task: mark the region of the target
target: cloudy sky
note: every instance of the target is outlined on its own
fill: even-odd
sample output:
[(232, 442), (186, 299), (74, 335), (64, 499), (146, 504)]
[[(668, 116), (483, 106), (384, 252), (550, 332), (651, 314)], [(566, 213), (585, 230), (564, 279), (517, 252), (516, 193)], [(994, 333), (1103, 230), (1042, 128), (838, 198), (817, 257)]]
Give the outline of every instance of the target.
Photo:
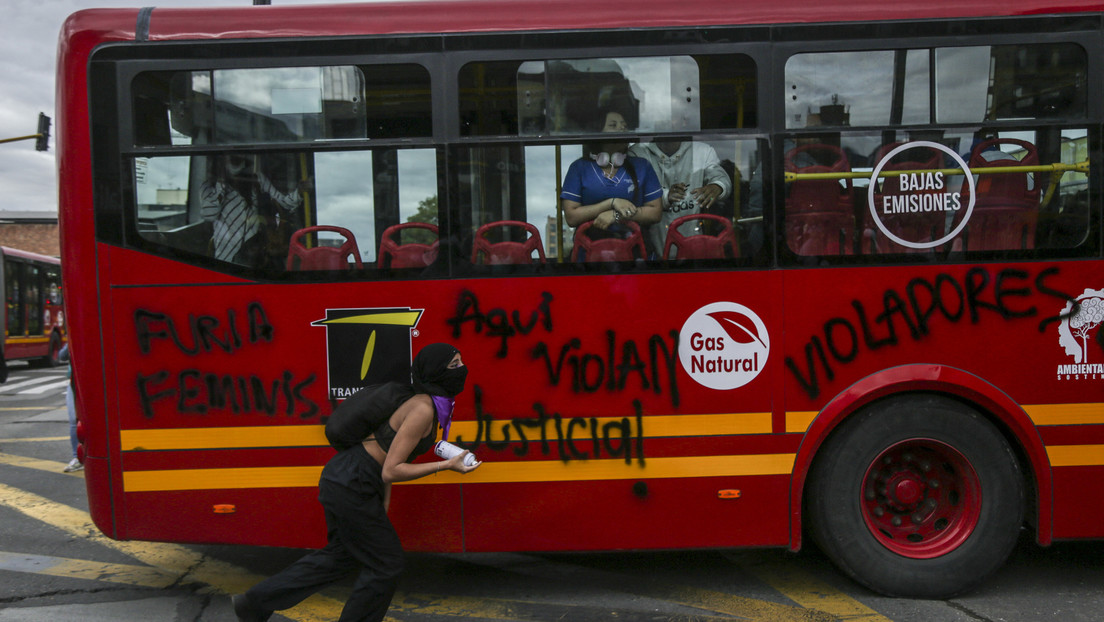
[[(60, 28), (66, 17), (80, 9), (98, 7), (249, 6), (253, 0), (4, 0), (4, 19), (0, 21), (0, 85), (0, 138), (11, 138), (33, 134), (37, 131), (38, 112), (44, 112), (54, 119), (54, 86), (57, 44)], [(54, 153), (55, 144), (51, 136), (50, 150), (44, 153), (35, 151), (33, 140), (0, 144), (0, 210), (57, 211), (56, 175)], [(273, 4), (316, 4), (322, 0), (272, 0)]]

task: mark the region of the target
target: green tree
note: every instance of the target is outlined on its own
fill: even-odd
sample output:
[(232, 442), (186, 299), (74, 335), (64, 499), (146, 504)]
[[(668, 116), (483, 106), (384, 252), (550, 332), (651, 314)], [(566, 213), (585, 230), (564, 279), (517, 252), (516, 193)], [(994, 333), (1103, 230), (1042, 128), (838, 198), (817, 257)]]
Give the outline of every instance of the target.
[[(407, 218), (407, 222), (420, 222), (438, 225), (438, 197), (435, 195), (419, 201), (417, 210), (414, 214)], [(406, 230), (403, 243), (411, 243), (432, 244), (436, 238), (431, 232), (421, 229)]]

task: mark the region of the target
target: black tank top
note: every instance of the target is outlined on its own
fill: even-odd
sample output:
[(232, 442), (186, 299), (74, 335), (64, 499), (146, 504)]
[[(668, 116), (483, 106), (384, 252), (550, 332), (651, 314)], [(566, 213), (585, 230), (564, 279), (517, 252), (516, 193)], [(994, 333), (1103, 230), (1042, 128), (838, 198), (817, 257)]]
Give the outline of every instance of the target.
[[(397, 433), (390, 424), (390, 421), (386, 421), (378, 427), (374, 433), (374, 437), (378, 444), (383, 448), (385, 452), (389, 451), (392, 443)], [(429, 433), (418, 442), (407, 461), (411, 462), (416, 458), (432, 449), (436, 440), (436, 427), (433, 427)]]

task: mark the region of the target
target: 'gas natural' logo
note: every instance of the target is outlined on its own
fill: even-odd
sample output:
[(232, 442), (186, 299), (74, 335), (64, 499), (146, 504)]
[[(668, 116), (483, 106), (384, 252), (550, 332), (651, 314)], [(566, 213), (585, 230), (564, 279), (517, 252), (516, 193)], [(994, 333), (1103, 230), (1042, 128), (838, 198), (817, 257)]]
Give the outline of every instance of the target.
[(765, 366), (770, 350), (770, 340), (766, 326), (756, 313), (743, 305), (731, 302), (716, 302), (700, 308), (687, 319), (680, 332), (679, 357), (684, 370), (698, 383), (711, 389), (726, 390), (741, 387), (755, 379)]

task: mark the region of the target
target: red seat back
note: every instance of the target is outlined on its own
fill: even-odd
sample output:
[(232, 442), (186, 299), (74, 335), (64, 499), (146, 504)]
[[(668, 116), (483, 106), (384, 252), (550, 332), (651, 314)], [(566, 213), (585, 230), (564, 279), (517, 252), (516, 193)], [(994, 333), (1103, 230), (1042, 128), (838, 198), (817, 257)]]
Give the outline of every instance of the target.
[[(1012, 173), (978, 174), (976, 184), (974, 210), (963, 236), (965, 250), (1024, 250), (1034, 248), (1035, 233), (1038, 216), (1041, 185), (1036, 173), (1016, 172)], [(979, 143), (972, 151), (969, 163), (971, 169), (1008, 166), (1035, 166), (1039, 164), (1037, 149), (1030, 142), (1009, 138), (996, 138)], [(1011, 145), (1023, 151), (1023, 157), (1018, 160), (1009, 155), (994, 159), (995, 151), (1002, 145)], [(967, 204), (970, 198), (969, 187), (964, 185), (962, 195), (963, 204)]]
[[(791, 182), (786, 198), (785, 228), (787, 244), (794, 253), (806, 255), (851, 254), (854, 233), (853, 184), (850, 178), (843, 179), (803, 180)], [(838, 147), (824, 144), (806, 144), (791, 149), (784, 156), (785, 171), (803, 174), (851, 172), (848, 156)], [(817, 227), (825, 227), (818, 235)]]
[[(473, 243), (471, 260), (473, 264), (505, 265), (510, 264), (525, 264), (534, 262), (545, 263), (545, 257), (539, 231), (533, 224), (520, 221), (506, 220), (487, 223), (477, 229)], [(526, 236), (524, 242), (516, 242), (508, 239), (511, 230), (523, 232)], [(491, 242), (487, 236), (495, 232), (501, 237), (503, 241)]]
[[(738, 254), (738, 245), (734, 229), (730, 220), (714, 214), (695, 214), (680, 217), (671, 223), (668, 229), (663, 254), (663, 259), (670, 259), (672, 250), (676, 251), (678, 259), (735, 258)], [(718, 233), (712, 234), (701, 233), (694, 235), (685, 235), (678, 230), (683, 224), (699, 220), (703, 225), (708, 222), (713, 223)]]
[(611, 262), (632, 261), (638, 259), (645, 259), (647, 254), (641, 229), (635, 222), (629, 221), (621, 224), (629, 229), (629, 234), (627, 238), (610, 237), (608, 238), (592, 239), (588, 233), (593, 225), (593, 220), (582, 224), (576, 229), (571, 256), (572, 261), (578, 261), (580, 252), (583, 254), (583, 262)]
[[(325, 225), (319, 225), (298, 230), (292, 236), (289, 243), (289, 252), (286, 264), (287, 270), (340, 270), (363, 267), (360, 252), (353, 234), (347, 228)], [(309, 248), (305, 245), (304, 237), (310, 234), (320, 232), (330, 232), (342, 235), (346, 240), (338, 247), (326, 246), (316, 246)]]
[[(415, 268), (426, 267), (434, 262), (439, 251), (438, 227), (430, 223), (416, 222), (408, 222), (391, 226), (386, 229), (381, 237), (380, 247), (377, 261), (380, 268)], [(422, 230), (430, 232), (435, 239), (431, 244), (427, 244), (414, 242), (402, 243), (402, 232), (412, 230)]]

